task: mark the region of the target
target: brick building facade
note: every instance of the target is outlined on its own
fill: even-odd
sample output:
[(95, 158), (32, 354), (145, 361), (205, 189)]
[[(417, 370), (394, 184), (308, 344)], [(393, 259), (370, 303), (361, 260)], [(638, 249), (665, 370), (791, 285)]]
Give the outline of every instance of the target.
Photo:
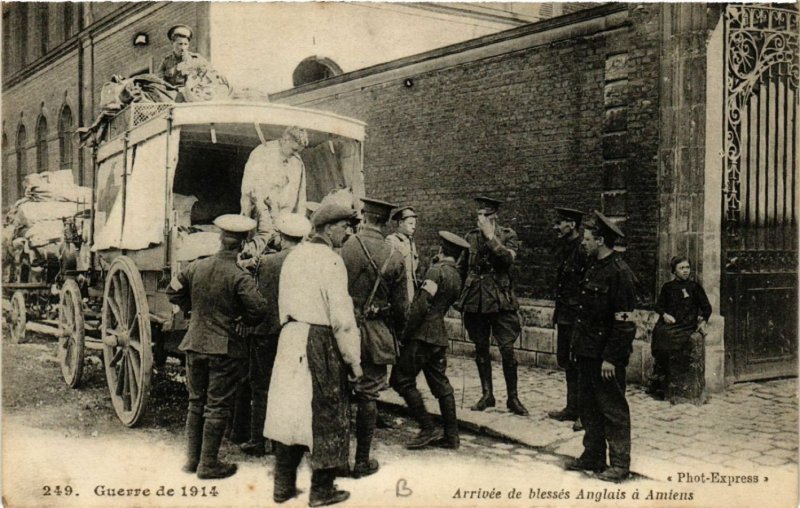
[[(366, 121), (365, 180), (368, 195), (414, 206), (420, 214), (418, 236), (423, 256), (431, 257), (437, 229), (465, 232), (473, 227), (472, 196), (486, 193), (506, 200), (499, 221), (517, 230), (521, 240), (516, 280), (523, 302), (524, 331), (517, 344), (524, 358), (541, 367), (556, 365), (552, 310), (555, 240), (550, 228), (555, 205), (600, 210), (619, 221), (627, 237), (621, 249), (639, 279), (640, 310), (636, 313), (639, 326), (628, 375), (642, 382), (650, 370), (649, 334), (656, 318), (650, 310), (660, 285), (670, 278), (667, 261), (675, 254), (687, 254), (712, 301), (714, 313), (705, 346), (707, 386), (716, 390), (737, 377), (734, 351), (743, 356), (736, 316), (720, 307), (743, 296), (726, 286), (723, 192), (729, 192), (722, 160), (722, 89), (725, 82), (725, 7), (707, 4), (563, 4), (560, 16), (355, 70), (270, 95), (272, 101), (336, 112)], [(29, 34), (24, 50), (32, 55), (23, 68), (4, 72), (3, 115), (3, 204), (14, 198), (19, 175), (35, 171), (46, 146), (50, 168), (65, 167), (59, 124), (67, 107), (75, 124), (87, 125), (98, 111), (101, 85), (112, 74), (128, 75), (154, 68), (169, 49), (163, 27), (181, 22), (198, 27), (194, 48), (213, 57), (213, 47), (252, 41), (252, 33), (230, 41), (211, 40), (206, 3), (156, 3), (144, 4), (81, 4), (80, 25), (58, 46), (57, 29), (49, 39), (55, 48), (35, 59), (35, 36)], [(82, 183), (89, 183), (89, 153), (73, 150), (74, 168)], [(468, 351), (470, 347), (459, 324), (453, 320), (453, 350)], [(149, 33), (149, 45), (140, 48), (131, 44), (136, 33)], [(46, 119), (45, 143), (37, 143), (41, 118)], [(782, 354), (796, 363), (796, 348)], [(9, 15), (20, 15), (4, 7), (4, 28)], [(18, 160), (28, 164), (21, 173), (17, 168)], [(787, 333), (775, 326), (781, 341)], [(31, 10), (25, 16), (42, 20)]]

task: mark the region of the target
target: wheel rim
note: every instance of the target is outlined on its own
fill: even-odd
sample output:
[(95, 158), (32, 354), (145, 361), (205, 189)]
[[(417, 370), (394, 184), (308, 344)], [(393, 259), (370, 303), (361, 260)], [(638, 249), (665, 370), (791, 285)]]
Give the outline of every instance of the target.
[(60, 295), (59, 306), (59, 327), (60, 331), (59, 338), (58, 357), (63, 377), (68, 386), (75, 388), (79, 385), (82, 375), (84, 355), (84, 337), (85, 333), (80, 291), (75, 281), (70, 279), (65, 282)]
[(139, 272), (134, 263), (128, 258), (121, 256), (113, 262), (106, 278), (102, 316), (102, 330), (103, 352), (106, 377), (113, 405), (120, 420), (127, 426), (135, 426), (142, 417), (149, 396), (150, 380), (152, 364), (151, 335), (148, 304)]
[(15, 292), (12, 297), (11, 305), (12, 340), (15, 344), (21, 341), (25, 334), (26, 320), (26, 312), (24, 295), (20, 292)]

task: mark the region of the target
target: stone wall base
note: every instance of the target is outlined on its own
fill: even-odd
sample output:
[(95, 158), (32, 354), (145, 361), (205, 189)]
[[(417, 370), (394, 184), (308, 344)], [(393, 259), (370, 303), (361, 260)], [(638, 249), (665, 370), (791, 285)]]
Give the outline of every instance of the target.
[[(547, 300), (530, 300), (522, 299), (520, 313), (524, 330), (515, 344), (517, 359), (521, 364), (551, 369), (558, 369), (556, 358), (556, 332), (553, 320), (554, 302)], [(633, 344), (633, 349), (627, 369), (627, 379), (629, 383), (646, 385), (652, 376), (653, 360), (650, 347), (653, 328), (657, 320), (657, 315), (651, 311), (636, 309), (633, 319), (636, 324), (636, 337)], [(719, 392), (725, 389), (724, 350), (723, 342), (724, 320), (716, 315), (711, 318), (705, 343), (705, 379), (707, 392)], [(464, 356), (474, 356), (474, 345), (469, 340), (461, 322), (461, 318), (458, 312), (451, 310), (446, 319), (451, 353)], [(493, 345), (490, 350), (493, 360), (500, 362), (500, 355), (497, 346)]]

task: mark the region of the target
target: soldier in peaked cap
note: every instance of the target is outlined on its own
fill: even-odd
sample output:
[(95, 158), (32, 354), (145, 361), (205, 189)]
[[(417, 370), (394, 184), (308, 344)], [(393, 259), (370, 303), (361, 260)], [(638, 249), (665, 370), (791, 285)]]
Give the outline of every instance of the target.
[[(631, 318), (635, 303), (635, 276), (629, 267), (613, 249), (615, 242), (624, 236), (616, 224), (599, 212), (595, 211), (595, 222), (584, 228), (583, 246), (592, 261), (579, 285), (578, 310), (574, 326), (572, 349), (577, 359), (579, 374), (579, 413), (585, 429), (583, 442), (584, 450), (580, 457), (567, 464), (567, 469), (597, 472), (600, 480), (619, 482), (629, 477), (631, 436), (630, 412), (625, 393), (626, 385), (625, 376), (635, 334), (635, 325)], [(606, 452), (607, 446), (611, 467), (606, 467)]]
[(575, 421), (573, 430), (581, 430), (578, 409), (578, 376), (577, 365), (570, 351), (570, 344), (578, 307), (578, 287), (588, 265), (588, 257), (581, 244), (583, 238), (579, 229), (585, 212), (574, 209), (555, 207), (557, 216), (553, 228), (561, 244), (557, 257), (558, 264), (555, 290), (556, 302), (554, 321), (557, 325), (557, 362), (565, 371), (567, 390), (566, 405), (564, 409), (548, 413), (549, 417), (560, 421), (569, 420)]
[(363, 377), (354, 389), (358, 406), (356, 421), (357, 446), (353, 476), (358, 477), (369, 475), (377, 471), (379, 466), (376, 460), (370, 459), (370, 449), (376, 423), (377, 411), (376, 401), (381, 387), (385, 385), (389, 365), (396, 363), (399, 349), (395, 333), (403, 329), (407, 307), (407, 297), (405, 267), (402, 255), (390, 244), (386, 242), (382, 229), (389, 220), (393, 204), (370, 198), (363, 198), (363, 222), (360, 231), (348, 240), (342, 248), (341, 255), (347, 269), (349, 294), (352, 298), (361, 335)]
[(414, 235), (417, 227), (417, 214), (412, 206), (406, 206), (395, 210), (392, 214), (392, 218), (397, 224), (397, 228), (396, 232), (387, 236), (387, 241), (392, 244), (402, 255), (404, 259), (407, 279), (407, 290), (409, 304), (413, 299), (415, 290), (418, 285), (416, 272), (419, 265), (419, 257), (414, 239)]
[(182, 87), (186, 84), (187, 74), (184, 68), (189, 66), (196, 67), (206, 66), (208, 63), (200, 54), (189, 51), (189, 44), (193, 37), (193, 31), (188, 25), (180, 24), (172, 27), (168, 30), (167, 35), (172, 44), (172, 52), (167, 55), (162, 62), (157, 73), (160, 78), (174, 86), (178, 87)]
[(500, 226), (496, 220), (498, 210), (502, 202), (489, 197), (477, 196), (477, 227), (465, 236), (470, 245), (466, 279), (459, 304), (469, 339), (476, 344), (476, 362), (482, 386), (482, 398), (470, 409), (478, 411), (495, 406), (492, 383), (490, 349), (491, 337), (495, 338), (500, 350), (507, 391), (507, 408), (517, 415), (527, 416), (528, 412), (517, 396), (517, 365), (513, 345), (522, 330), (518, 313), (519, 305), (516, 297), (510, 272), (519, 248), (517, 234), (513, 229)]
[(170, 302), (180, 306), (185, 313), (192, 312), (188, 330), (179, 347), (186, 355), (189, 404), (186, 423), (187, 445), (187, 461), (182, 470), (194, 473), (201, 479), (224, 478), (236, 473), (236, 465), (218, 461), (218, 454), (232, 406), (235, 392), (245, 374), (247, 359), (247, 343), (234, 332), (235, 322), (239, 319), (248, 325), (258, 324), (266, 311), (266, 303), (259, 293), (255, 282), (249, 274), (237, 266), (237, 254), (246, 236), (256, 226), (253, 220), (237, 215), (222, 215), (213, 222), (221, 229), (221, 249), (216, 255), (191, 262), (171, 283), (168, 291)]
[(250, 455), (263, 456), (269, 451), (264, 435), (264, 430), (269, 384), (275, 360), (281, 326), (278, 309), (279, 294), (278, 289), (281, 269), (288, 254), (312, 231), (311, 223), (303, 215), (286, 213), (279, 216), (275, 226), (280, 234), (280, 252), (258, 256), (256, 263), (256, 280), (259, 291), (267, 302), (267, 310), (262, 322), (255, 327), (249, 341), (250, 351), (249, 376), (251, 409), (250, 440), (241, 446), (243, 452)]
[[(410, 308), (407, 322), (403, 334), (403, 347), (398, 364), (394, 369), (391, 382), (393, 387), (403, 398), (420, 426), (420, 433), (405, 446), (410, 449), (417, 449), (433, 444), (453, 449), (459, 448), (459, 437), (455, 401), (452, 388), (446, 375), (448, 337), (443, 318), (451, 306), (460, 296), (462, 284), (456, 261), (463, 252), (469, 250), (470, 244), (461, 237), (446, 231), (439, 231), (441, 245), (438, 261), (429, 268)], [(444, 435), (434, 424), (426, 409), (421, 395), (416, 386), (416, 377), (423, 371), (431, 392), (438, 400), (444, 425)]]

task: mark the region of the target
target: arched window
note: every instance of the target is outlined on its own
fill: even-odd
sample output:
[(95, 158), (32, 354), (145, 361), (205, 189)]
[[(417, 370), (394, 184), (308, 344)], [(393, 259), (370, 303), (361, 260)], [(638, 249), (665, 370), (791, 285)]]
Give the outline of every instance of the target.
[(36, 146), (37, 168), (37, 172), (48, 171), (48, 158), (47, 135), (47, 122), (45, 117), (42, 114), (38, 119), (36, 131)]
[(17, 175), (17, 182), (18, 198), (22, 197), (24, 192), (23, 180), (27, 173), (27, 155), (26, 151), (27, 147), (27, 134), (24, 125), (20, 124), (17, 132), (16, 149)]
[(62, 109), (59, 121), (58, 133), (59, 141), (60, 169), (73, 169), (73, 120), (71, 110), (67, 104)]
[(303, 60), (295, 69), (293, 73), (293, 86), (297, 87), (301, 85), (318, 81), (342, 74), (342, 69), (332, 60), (322, 57), (312, 56)]

